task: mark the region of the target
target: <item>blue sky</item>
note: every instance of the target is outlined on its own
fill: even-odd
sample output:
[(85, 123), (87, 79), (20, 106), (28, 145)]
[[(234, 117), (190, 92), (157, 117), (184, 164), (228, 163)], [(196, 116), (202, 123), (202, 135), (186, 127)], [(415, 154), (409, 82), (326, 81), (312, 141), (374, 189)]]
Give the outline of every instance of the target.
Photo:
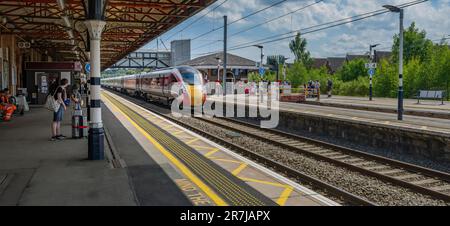
[[(368, 51), (369, 44), (381, 43), (380, 50), (389, 50), (392, 44), (392, 36), (398, 32), (398, 14), (388, 13), (353, 23), (325, 30), (304, 35), (308, 42), (308, 49), (314, 57), (321, 57), (342, 56), (348, 53), (362, 54)], [(412, 0), (325, 0), (317, 4), (252, 30), (229, 38), (230, 47), (268, 37), (275, 36), (296, 30), (337, 20), (381, 9), (383, 5), (388, 4), (397, 5), (414, 1)], [(281, 0), (229, 0), (220, 7), (208, 14), (206, 13), (225, 0), (218, 0), (217, 2), (193, 17), (189, 19), (160, 37), (170, 49), (170, 41), (178, 39), (189, 39), (219, 27), (223, 25), (223, 16), (227, 14), (230, 23), (253, 12), (260, 10)], [(430, 0), (430, 1), (406, 8), (405, 13), (405, 28), (414, 20), (418, 27), (427, 31), (428, 37), (433, 40), (439, 39), (446, 35), (450, 35), (450, 0)], [(281, 4), (233, 24), (229, 26), (229, 35), (234, 33), (314, 3), (317, 0), (289, 0)], [(223, 49), (223, 28), (191, 42), (193, 58), (209, 52), (217, 51)], [(264, 44), (266, 55), (282, 54), (293, 59), (288, 46), (290, 39)], [(259, 50), (253, 47), (230, 51), (233, 53), (257, 61), (259, 57)], [(184, 31), (178, 32), (197, 18), (206, 15), (203, 18)], [(143, 47), (149, 49), (156, 49), (156, 40)], [(205, 46), (208, 42), (213, 44)]]

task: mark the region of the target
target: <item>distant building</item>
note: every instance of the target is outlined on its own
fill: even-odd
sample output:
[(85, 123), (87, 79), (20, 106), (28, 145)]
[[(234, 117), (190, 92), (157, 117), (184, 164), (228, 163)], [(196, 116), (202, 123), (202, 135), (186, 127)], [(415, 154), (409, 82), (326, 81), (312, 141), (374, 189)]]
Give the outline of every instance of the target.
[(366, 55), (359, 55), (347, 54), (346, 58), (347, 62), (348, 62), (359, 59), (367, 60), (369, 59), (369, 55), (368, 54)]
[(347, 59), (343, 57), (329, 57), (328, 59), (327, 57), (328, 63), (328, 65), (330, 74), (334, 74), (342, 68), (345, 63), (346, 63)]
[(384, 59), (389, 60), (392, 56), (392, 52), (388, 51), (375, 51), (375, 59), (374, 57), (375, 62), (379, 63)]
[(320, 69), (324, 67), (328, 68), (328, 60), (325, 58), (313, 58), (312, 68), (316, 69)]
[[(209, 81), (213, 81), (222, 80), (223, 72), (223, 53), (218, 53), (200, 57), (183, 63), (183, 65), (191, 66), (201, 71), (206, 77)], [(239, 56), (231, 54), (227, 54), (227, 80), (232, 80), (233, 78), (237, 81), (241, 80), (246, 82), (248, 79), (248, 74), (251, 72), (258, 72), (258, 67), (256, 66), (256, 62)], [(219, 61), (221, 66), (220, 75), (220, 79), (218, 76), (218, 71)]]
[(171, 61), (172, 65), (170, 66), (178, 66), (191, 59), (191, 40), (176, 40), (171, 42)]

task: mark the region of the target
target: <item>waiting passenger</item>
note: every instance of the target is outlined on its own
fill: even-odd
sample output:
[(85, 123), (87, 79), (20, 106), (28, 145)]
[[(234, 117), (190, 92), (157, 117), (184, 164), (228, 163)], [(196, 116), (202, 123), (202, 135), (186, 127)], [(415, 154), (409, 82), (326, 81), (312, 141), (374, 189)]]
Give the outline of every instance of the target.
[(67, 109), (67, 107), (65, 103), (66, 98), (67, 100), (67, 95), (66, 88), (68, 85), (68, 80), (66, 79), (62, 79), (60, 85), (57, 89), (53, 95), (56, 101), (60, 106), (59, 110), (58, 111), (53, 113), (52, 132), (52, 136), (51, 141), (60, 140), (62, 140), (66, 138), (66, 136), (62, 135), (61, 130), (61, 123), (63, 120), (64, 113)]
[(74, 111), (80, 111), (81, 109), (82, 102), (82, 98), (80, 93), (79, 90), (79, 86), (75, 84), (72, 88), (72, 93), (71, 98), (74, 104)]

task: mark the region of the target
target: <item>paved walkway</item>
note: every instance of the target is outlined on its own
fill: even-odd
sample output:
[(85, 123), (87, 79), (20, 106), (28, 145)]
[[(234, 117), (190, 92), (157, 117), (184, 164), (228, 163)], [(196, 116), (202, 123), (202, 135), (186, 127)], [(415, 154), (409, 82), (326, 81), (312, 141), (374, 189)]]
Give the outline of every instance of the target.
[[(327, 96), (323, 95), (320, 101), (321, 104), (333, 104), (334, 106), (347, 107), (357, 106), (358, 107), (364, 107), (383, 108), (396, 110), (398, 106), (398, 100), (394, 98), (375, 98), (370, 102), (368, 97), (356, 97), (338, 96), (334, 96), (331, 98), (327, 98)], [(404, 109), (412, 111), (421, 111), (441, 113), (446, 114), (444, 113), (450, 114), (450, 102), (446, 101), (443, 106), (441, 101), (433, 100), (424, 100), (419, 104), (417, 104), (417, 100), (413, 99), (404, 99)], [(315, 98), (307, 100), (311, 103), (317, 102)]]
[[(14, 118), (12, 122), (0, 122), (0, 205), (39, 206), (47, 206), (51, 205), (62, 206), (132, 206), (137, 204), (131, 187), (126, 169), (112, 169), (107, 161), (87, 161), (87, 140), (69, 140), (53, 142), (49, 141), (50, 133), (50, 124), (52, 117), (51, 113), (42, 108), (33, 108), (25, 116)], [(70, 113), (66, 113), (63, 129), (63, 133), (67, 136), (71, 135), (70, 124)]]

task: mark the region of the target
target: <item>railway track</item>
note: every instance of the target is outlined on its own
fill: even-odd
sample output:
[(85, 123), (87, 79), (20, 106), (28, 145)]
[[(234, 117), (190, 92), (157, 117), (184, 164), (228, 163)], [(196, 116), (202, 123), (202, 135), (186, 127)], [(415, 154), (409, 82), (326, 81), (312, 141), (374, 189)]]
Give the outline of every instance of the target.
[(214, 120), (203, 118), (199, 118), (199, 120), (230, 130), (261, 140), (270, 140), (273, 144), (297, 153), (353, 170), (363, 174), (407, 188), (419, 193), (450, 202), (450, 174), (445, 173), (398, 161), (362, 152), (352, 149), (311, 139), (280, 131), (271, 129), (263, 129), (253, 124), (232, 119), (226, 118), (214, 118)]
[[(378, 156), (304, 137), (276, 130), (266, 129), (262, 129), (256, 125), (228, 118), (216, 118), (212, 119), (202, 118), (195, 118), (195, 119), (207, 124), (250, 137), (259, 141), (272, 144), (290, 152), (335, 165), (349, 170), (364, 175), (408, 189), (416, 193), (432, 197), (438, 200), (442, 200), (446, 202), (450, 202), (450, 174)], [(344, 189), (321, 180), (299, 171), (274, 159), (269, 158), (249, 149), (233, 143), (228, 140), (220, 138), (216, 134), (212, 134), (205, 130), (197, 128), (189, 123), (179, 119), (173, 118), (168, 111), (163, 112), (156, 110), (146, 102), (128, 97), (127, 99), (155, 113), (207, 138), (223, 145), (241, 154), (266, 165), (266, 166), (286, 175), (290, 177), (299, 179), (334, 196), (348, 203), (359, 205), (376, 205), (376, 203), (372, 202), (367, 199), (348, 192)]]

